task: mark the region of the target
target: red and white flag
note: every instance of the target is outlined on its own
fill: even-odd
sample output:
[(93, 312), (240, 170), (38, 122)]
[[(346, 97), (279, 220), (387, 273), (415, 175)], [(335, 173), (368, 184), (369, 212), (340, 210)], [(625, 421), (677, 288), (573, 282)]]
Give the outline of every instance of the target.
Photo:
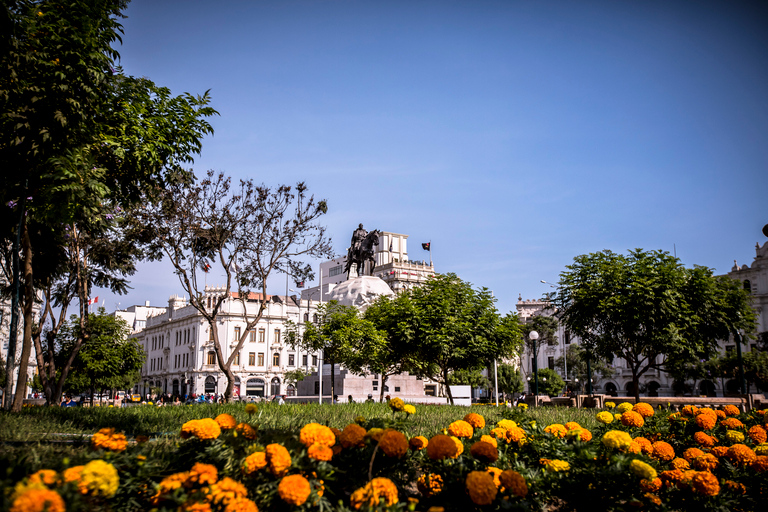
[(98, 302), (99, 297), (97, 296), (90, 300), (89, 300), (88, 304), (89, 306), (95, 304), (99, 303)]

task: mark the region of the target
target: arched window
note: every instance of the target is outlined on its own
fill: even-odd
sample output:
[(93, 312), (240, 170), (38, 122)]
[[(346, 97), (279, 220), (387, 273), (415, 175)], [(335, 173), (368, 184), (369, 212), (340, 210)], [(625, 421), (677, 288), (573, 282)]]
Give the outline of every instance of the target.
[(211, 365), (215, 364), (216, 360), (216, 356), (214, 351), (209, 351), (207, 355), (207, 364)]
[(744, 280), (743, 285), (744, 290), (745, 290), (749, 293), (751, 293), (752, 289), (751, 288), (751, 282), (748, 280)]
[(279, 366), (280, 364), (280, 354), (278, 353), (274, 353), (273, 356), (273, 366)]
[(704, 395), (708, 397), (713, 397), (717, 396), (716, 387), (714, 383), (710, 380), (701, 380), (699, 387), (700, 391), (700, 395)]
[(246, 396), (254, 396), (265, 397), (265, 384), (263, 379), (257, 378), (249, 379), (246, 383)]
[(610, 382), (608, 382), (605, 386), (605, 390), (608, 395), (615, 397), (617, 396), (617, 387), (614, 383)]
[(647, 386), (647, 395), (650, 397), (658, 397), (658, 390), (661, 386), (658, 382), (654, 381), (650, 381)]
[(271, 384), (271, 395), (276, 395), (280, 394), (280, 380), (276, 377), (272, 379)]
[(289, 396), (296, 396), (296, 389), (294, 385), (292, 384), (291, 384), (287, 386), (286, 391), (286, 395)]
[(313, 323), (317, 323), (318, 321), (318, 316), (315, 312), (315, 314), (313, 314)]
[(179, 380), (175, 378), (172, 382), (172, 394), (175, 395), (179, 395), (180, 393), (180, 389)]
[(304, 321), (307, 322), (309, 321), (309, 314), (308, 312), (304, 314)]
[(207, 376), (205, 382), (205, 393), (215, 393), (216, 391), (216, 380), (211, 376)]

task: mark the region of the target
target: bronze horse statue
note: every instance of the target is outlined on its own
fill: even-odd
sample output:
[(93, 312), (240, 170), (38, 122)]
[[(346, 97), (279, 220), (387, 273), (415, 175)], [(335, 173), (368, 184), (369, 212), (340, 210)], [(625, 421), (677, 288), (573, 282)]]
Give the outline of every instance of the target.
[(371, 269), (370, 274), (373, 275), (373, 271), (375, 267), (374, 255), (375, 251), (374, 247), (379, 245), (379, 240), (380, 230), (373, 230), (367, 234), (360, 243), (359, 248), (351, 247), (348, 253), (345, 269), (347, 276), (349, 280), (349, 274), (353, 264), (357, 263), (357, 276), (363, 275), (364, 264), (367, 260), (371, 262)]

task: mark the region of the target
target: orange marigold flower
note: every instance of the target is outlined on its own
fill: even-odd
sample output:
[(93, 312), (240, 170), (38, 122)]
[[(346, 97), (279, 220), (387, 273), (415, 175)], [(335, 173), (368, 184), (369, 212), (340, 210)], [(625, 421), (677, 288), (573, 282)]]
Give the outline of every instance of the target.
[(413, 436), (409, 441), (409, 446), (411, 450), (416, 451), (422, 450), (428, 446), (428, 440), (423, 436)]
[(258, 512), (258, 508), (255, 503), (251, 500), (247, 498), (243, 497), (235, 497), (229, 501), (224, 509), (224, 512)]
[(758, 455), (755, 459), (751, 464), (752, 469), (758, 472), (764, 472), (768, 471), (768, 456), (764, 455)]
[(675, 458), (670, 462), (670, 466), (674, 469), (681, 470), (686, 470), (690, 469), (690, 465), (688, 461), (682, 458)]
[(692, 466), (696, 469), (702, 471), (712, 471), (718, 466), (719, 462), (718, 458), (713, 455), (709, 453), (703, 455), (696, 458), (692, 461)]
[(103, 428), (92, 436), (91, 441), (92, 446), (97, 449), (102, 449), (120, 452), (125, 450), (127, 446), (126, 436), (122, 433), (116, 433), (115, 428)]
[(179, 510), (186, 512), (211, 512), (212, 510), (210, 504), (206, 502), (185, 502)]
[(478, 441), (471, 446), (470, 451), (471, 454), (474, 458), (486, 463), (494, 463), (498, 458), (498, 452), (496, 447), (489, 443), (484, 441)]
[(687, 449), (683, 452), (683, 457), (689, 462), (690, 462), (694, 459), (704, 454), (704, 452), (698, 448), (692, 447)]
[[(300, 506), (305, 503), (311, 492), (310, 483), (304, 476), (297, 474), (283, 477), (278, 486), (278, 493), (283, 501), (294, 506)], [(318, 445), (323, 446), (330, 451), (327, 445), (323, 445), (315, 442), (312, 446)]]
[(644, 496), (647, 499), (652, 503), (658, 506), (660, 506), (662, 503), (661, 499), (656, 495), (652, 493), (645, 493)]
[(55, 491), (44, 488), (29, 488), (14, 499), (9, 512), (65, 512), (66, 508), (63, 500), (59, 494)]
[(663, 461), (670, 461), (675, 458), (674, 448), (668, 443), (663, 441), (657, 441), (652, 444), (653, 448), (652, 457)]
[(726, 417), (726, 413), (722, 410), (716, 410), (715, 412), (718, 419), (723, 419)]
[(66, 469), (62, 472), (62, 477), (65, 483), (74, 482), (79, 481), (82, 470), (84, 468), (83, 464), (78, 466), (74, 466)]
[(742, 494), (742, 495), (746, 493), (746, 487), (742, 484), (734, 481), (728, 480), (722, 480), (722, 486), (734, 493), (738, 494)]
[(728, 447), (724, 446), (715, 446), (710, 449), (710, 453), (711, 453), (716, 456), (721, 458), (727, 455), (728, 449)]
[(506, 435), (507, 429), (501, 428), (502, 427), (497, 427), (493, 429), (492, 429), (490, 433), (492, 435), (498, 439), (505, 439)]
[(257, 436), (257, 432), (251, 425), (244, 423), (240, 423), (236, 425), (235, 430), (236, 432), (244, 437), (249, 440), (255, 440)]
[(705, 430), (708, 430), (712, 428), (716, 425), (716, 416), (707, 414), (700, 414), (696, 416), (695, 421), (697, 425)]
[(205, 418), (197, 420), (190, 420), (183, 425), (181, 431), (181, 437), (185, 439), (192, 436), (202, 440), (214, 439), (218, 438), (221, 432), (221, 428), (217, 422), (210, 418)]
[(622, 413), (621, 421), (624, 426), (641, 428), (644, 424), (643, 416), (638, 413), (634, 411), (629, 411)]
[(408, 439), (400, 432), (389, 428), (384, 434), (379, 441), (379, 447), (387, 456), (397, 458), (401, 457), (407, 453), (409, 445)]
[(640, 444), (639, 444), (633, 440), (632, 443), (631, 441), (627, 450), (628, 453), (636, 454), (640, 454), (642, 453), (642, 449)]
[(563, 438), (567, 434), (568, 430), (564, 425), (560, 424), (551, 424), (544, 428), (545, 432), (549, 433), (558, 438)]
[(232, 415), (225, 413), (216, 416), (215, 420), (219, 425), (222, 430), (230, 430), (234, 429), (237, 425), (237, 420)]
[(486, 423), (484, 418), (480, 415), (475, 413), (469, 413), (462, 419), (466, 422), (470, 424), (473, 428), (480, 429), (484, 428)]
[(709, 435), (702, 431), (694, 432), (694, 440), (700, 445), (706, 447), (713, 447), (716, 443), (716, 439), (712, 436)]
[(768, 435), (763, 427), (758, 425), (754, 425), (749, 429), (748, 434), (750, 438), (755, 444), (759, 444), (764, 443), (768, 439)]
[(291, 457), (287, 449), (278, 443), (268, 444), (265, 450), (269, 468), (273, 475), (278, 477), (282, 476), (286, 473), (292, 462)]
[(222, 504), (227, 504), (234, 499), (247, 497), (247, 490), (243, 484), (228, 477), (226, 477), (208, 487), (208, 497), (213, 503)]
[(510, 490), (516, 497), (525, 497), (528, 492), (527, 484), (523, 476), (519, 473), (513, 470), (505, 470), (499, 475), (499, 479), (503, 487)]
[(592, 433), (588, 430), (584, 428), (576, 428), (578, 429), (569, 430), (568, 435), (569, 438), (576, 438), (583, 442), (588, 442), (592, 440)]
[(683, 481), (684, 475), (684, 471), (680, 469), (670, 470), (664, 471), (659, 474), (659, 478), (668, 486), (675, 486), (679, 484)]
[(29, 476), (29, 483), (34, 484), (39, 483), (45, 485), (50, 486), (55, 484), (57, 479), (57, 472), (53, 470), (47, 469), (41, 469)]
[(696, 411), (696, 415), (704, 414), (708, 414), (716, 417), (716, 412), (712, 408), (706, 407), (704, 407), (699, 409)]
[(720, 490), (720, 486), (716, 477), (711, 473), (704, 471), (696, 473), (691, 479), (690, 482), (691, 487), (698, 493), (707, 496), (715, 496), (719, 494)]
[(193, 466), (189, 472), (187, 481), (191, 484), (199, 484), (201, 485), (212, 484), (216, 482), (218, 478), (218, 470), (214, 465), (197, 462)]
[(451, 440), (452, 440), (456, 449), (456, 453), (453, 458), (456, 458), (463, 453), (464, 449), (464, 446), (461, 440), (455, 436), (451, 436)]
[(442, 491), (444, 482), (441, 476), (437, 474), (422, 474), (417, 481), (417, 487), (424, 497), (428, 498), (437, 495)]
[(496, 448), (498, 448), (498, 444), (496, 438), (492, 436), (488, 435), (482, 435), (480, 441), (486, 442), (492, 445)]
[(365, 502), (370, 506), (376, 506), (383, 497), (385, 501), (385, 505), (390, 506), (398, 502), (398, 492), (396, 487), (392, 481), (386, 478), (380, 477), (374, 479), (367, 483), (364, 487), (359, 489), (352, 493), (350, 500), (351, 505), (356, 509), (360, 509)]
[(345, 448), (356, 447), (362, 447), (365, 443), (366, 430), (358, 425), (353, 423), (346, 426), (342, 432), (340, 438), (341, 445)]
[(567, 422), (565, 425), (566, 429), (570, 431), (570, 430), (581, 429), (582, 427), (576, 422)]
[(459, 454), (458, 450), (456, 445), (451, 437), (443, 434), (439, 434), (432, 437), (429, 441), (427, 447), (427, 454), (430, 459), (437, 460), (448, 458), (456, 458)]
[(736, 464), (749, 465), (756, 459), (756, 455), (752, 449), (745, 445), (741, 444), (733, 444), (728, 450), (726, 455), (732, 462)]
[(459, 420), (450, 424), (448, 428), (448, 433), (454, 437), (465, 438), (471, 438), (473, 435), (473, 428), (471, 424), (463, 420)]
[(690, 405), (686, 405), (682, 408), (681, 413), (684, 416), (690, 417), (693, 416), (698, 409), (696, 406)]
[(309, 423), (301, 429), (299, 437), (301, 443), (308, 447), (315, 443), (325, 444), (330, 447), (334, 445), (336, 438), (333, 432), (329, 427), (315, 423)]
[(526, 433), (521, 427), (515, 427), (505, 431), (505, 435), (507, 442), (514, 442), (520, 445), (524, 444), (526, 439)]
[(501, 472), (502, 474), (502, 470), (498, 468), (490, 466), (486, 468), (486, 472), (492, 476), (494, 483), (494, 485), (498, 488), (501, 486), (500, 477)]
[(639, 484), (641, 489), (646, 492), (650, 492), (653, 493), (657, 492), (661, 489), (662, 483), (661, 479), (657, 477), (651, 480), (642, 479)]
[(498, 491), (491, 475), (484, 471), (472, 471), (467, 476), (465, 481), (466, 489), (469, 494), (472, 501), (477, 505), (488, 505), (494, 501)]
[(639, 444), (643, 453), (649, 456), (651, 456), (653, 452), (653, 447), (651, 442), (647, 438), (639, 436), (632, 439)]
[(249, 475), (267, 466), (266, 452), (259, 451), (251, 454), (246, 457), (242, 465), (242, 470), (244, 473)]
[(644, 418), (652, 417), (654, 414), (654, 408), (649, 403), (639, 402), (633, 406), (632, 411), (640, 414)]
[(724, 406), (723, 410), (726, 415), (729, 416), (736, 416), (740, 414), (740, 410), (735, 406), (730, 404), (725, 406)]
[(730, 417), (727, 418), (722, 420), (721, 419), (720, 424), (730, 429), (735, 429), (744, 428), (744, 425), (738, 418)]
[(187, 481), (190, 472), (182, 472), (170, 475), (159, 482), (157, 493), (150, 499), (151, 503), (156, 505), (162, 500), (164, 495), (172, 493), (173, 491), (182, 487)]
[(318, 443), (314, 443), (309, 447), (307, 452), (309, 457), (315, 460), (324, 461), (331, 461), (334, 454), (333, 449), (324, 444)]

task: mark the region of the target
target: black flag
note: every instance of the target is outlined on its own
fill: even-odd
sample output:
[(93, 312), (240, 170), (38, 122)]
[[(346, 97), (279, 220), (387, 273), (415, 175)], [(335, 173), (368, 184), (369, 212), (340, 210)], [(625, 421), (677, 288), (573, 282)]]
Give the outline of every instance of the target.
[(427, 243), (423, 243), (421, 244), (423, 249), (428, 251), (430, 250), (431, 242)]

